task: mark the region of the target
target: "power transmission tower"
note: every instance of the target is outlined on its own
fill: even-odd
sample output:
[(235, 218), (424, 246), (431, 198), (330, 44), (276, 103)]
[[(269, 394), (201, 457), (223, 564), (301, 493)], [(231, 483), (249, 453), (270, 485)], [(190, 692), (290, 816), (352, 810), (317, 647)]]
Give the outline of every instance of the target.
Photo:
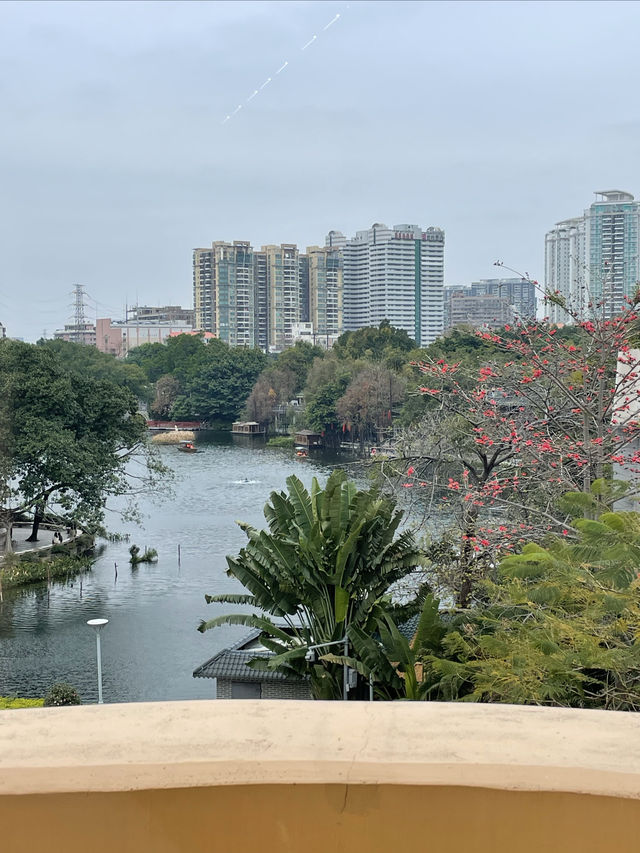
[(73, 291), (74, 299), (74, 338), (77, 343), (85, 343), (85, 338), (84, 334), (86, 322), (84, 300), (86, 293), (83, 285), (76, 284)]

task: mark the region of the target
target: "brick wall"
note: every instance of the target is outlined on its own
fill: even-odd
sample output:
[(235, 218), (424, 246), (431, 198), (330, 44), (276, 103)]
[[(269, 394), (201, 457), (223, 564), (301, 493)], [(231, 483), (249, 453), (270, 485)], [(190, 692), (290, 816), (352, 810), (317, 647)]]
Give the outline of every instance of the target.
[[(308, 685), (304, 682), (292, 682), (271, 681), (262, 683), (262, 699), (270, 699), (308, 700), (312, 698), (310, 692)], [(216, 699), (232, 699), (232, 680), (217, 678)]]

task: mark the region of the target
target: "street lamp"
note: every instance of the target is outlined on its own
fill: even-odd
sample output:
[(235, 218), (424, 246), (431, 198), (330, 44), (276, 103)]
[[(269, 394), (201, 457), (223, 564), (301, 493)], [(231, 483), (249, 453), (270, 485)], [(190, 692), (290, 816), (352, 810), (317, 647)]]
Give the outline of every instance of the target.
[[(305, 655), (306, 661), (313, 661), (315, 658), (314, 652), (316, 649), (325, 648), (337, 645), (344, 645), (343, 652), (345, 659), (348, 655), (349, 649), (349, 641), (347, 635), (343, 639), (335, 641), (308, 646)], [(351, 686), (349, 679), (349, 667), (345, 662), (343, 665), (343, 701), (347, 701), (348, 697), (348, 692)], [(370, 699), (372, 699), (372, 689), (370, 685)]]
[(103, 705), (102, 682), (102, 673), (101, 650), (100, 633), (102, 628), (107, 624), (109, 620), (104, 618), (95, 618), (87, 621), (87, 625), (95, 629), (96, 635), (97, 668), (98, 690), (98, 703)]

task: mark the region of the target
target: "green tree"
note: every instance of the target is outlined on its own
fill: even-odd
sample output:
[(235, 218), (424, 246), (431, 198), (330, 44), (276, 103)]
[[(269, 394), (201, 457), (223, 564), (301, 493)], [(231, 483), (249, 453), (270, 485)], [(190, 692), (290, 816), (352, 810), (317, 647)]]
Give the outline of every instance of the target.
[(77, 343), (54, 339), (38, 341), (38, 345), (49, 351), (55, 353), (59, 364), (71, 373), (82, 375), (98, 380), (105, 380), (121, 386), (132, 392), (138, 399), (147, 402), (151, 399), (152, 389), (145, 373), (138, 364), (123, 361), (110, 354), (101, 352), (97, 348)]
[(393, 352), (403, 352), (408, 353), (416, 347), (415, 341), (403, 330), (391, 326), (388, 321), (384, 320), (377, 327), (367, 327), (343, 333), (335, 343), (332, 349), (335, 356), (341, 359), (355, 359), (364, 358), (375, 361), (381, 361), (390, 357)]
[(2, 481), (0, 514), (14, 518), (26, 515), (33, 518), (32, 540), (37, 539), (39, 525), (48, 508), (61, 522), (80, 525), (88, 532), (96, 532), (102, 524), (106, 499), (112, 495), (132, 494), (135, 489), (127, 471), (130, 460), (135, 457), (142, 465), (143, 476), (135, 481), (143, 487), (165, 472), (147, 444), (145, 419), (138, 413), (138, 401), (130, 391), (107, 379), (97, 379), (67, 370), (55, 349), (3, 339), (0, 343), (0, 398), (5, 426), (0, 477)]
[[(236, 557), (227, 557), (228, 575), (237, 579), (247, 590), (247, 594), (206, 596), (208, 602), (250, 605), (258, 611), (252, 614), (222, 615), (200, 625), (201, 632), (223, 624), (242, 624), (261, 628), (263, 644), (275, 654), (271, 659), (255, 659), (251, 666), (309, 678), (314, 697), (336, 699), (342, 697), (342, 667), (330, 657), (346, 636), (353, 649), (362, 632), (372, 634), (390, 605), (390, 591), (394, 584), (414, 570), (421, 557), (409, 531), (397, 532), (402, 516), (392, 500), (382, 497), (376, 489), (358, 490), (342, 471), (334, 471), (323, 490), (314, 477), (310, 494), (296, 477), (287, 478), (288, 493), (273, 491), (264, 510), (269, 529), (260, 531), (245, 523), (240, 524), (249, 541)], [(310, 661), (306, 657), (307, 647), (320, 645), (320, 660)]]
[(637, 639), (640, 622), (640, 516), (636, 513), (603, 513), (598, 520), (578, 519), (573, 522), (578, 532), (578, 539), (554, 538), (546, 548), (530, 542), (520, 554), (504, 558), (494, 578), (483, 581), (483, 599), (467, 612), (458, 612), (447, 625), (438, 650), (423, 655), (425, 694), (432, 699), (497, 702), (624, 710), (640, 710), (640, 644)]
[(176, 399), (172, 409), (172, 417), (179, 419), (195, 418), (213, 422), (230, 423), (238, 417), (257, 379), (267, 362), (267, 357), (258, 349), (231, 348), (222, 342), (213, 340), (207, 343), (205, 357), (197, 364), (197, 369), (185, 371), (179, 378), (183, 391)]
[(277, 369), (289, 371), (294, 374), (296, 379), (293, 391), (297, 394), (305, 385), (309, 370), (315, 359), (323, 359), (324, 355), (324, 351), (321, 347), (313, 345), (304, 341), (297, 341), (294, 346), (283, 351), (277, 358)]

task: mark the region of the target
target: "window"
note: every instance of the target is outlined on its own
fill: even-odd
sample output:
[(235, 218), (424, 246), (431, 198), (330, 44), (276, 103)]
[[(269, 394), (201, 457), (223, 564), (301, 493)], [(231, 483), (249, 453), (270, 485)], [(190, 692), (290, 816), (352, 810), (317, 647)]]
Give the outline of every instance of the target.
[(231, 699), (261, 699), (261, 683), (238, 682), (232, 681), (231, 686)]

